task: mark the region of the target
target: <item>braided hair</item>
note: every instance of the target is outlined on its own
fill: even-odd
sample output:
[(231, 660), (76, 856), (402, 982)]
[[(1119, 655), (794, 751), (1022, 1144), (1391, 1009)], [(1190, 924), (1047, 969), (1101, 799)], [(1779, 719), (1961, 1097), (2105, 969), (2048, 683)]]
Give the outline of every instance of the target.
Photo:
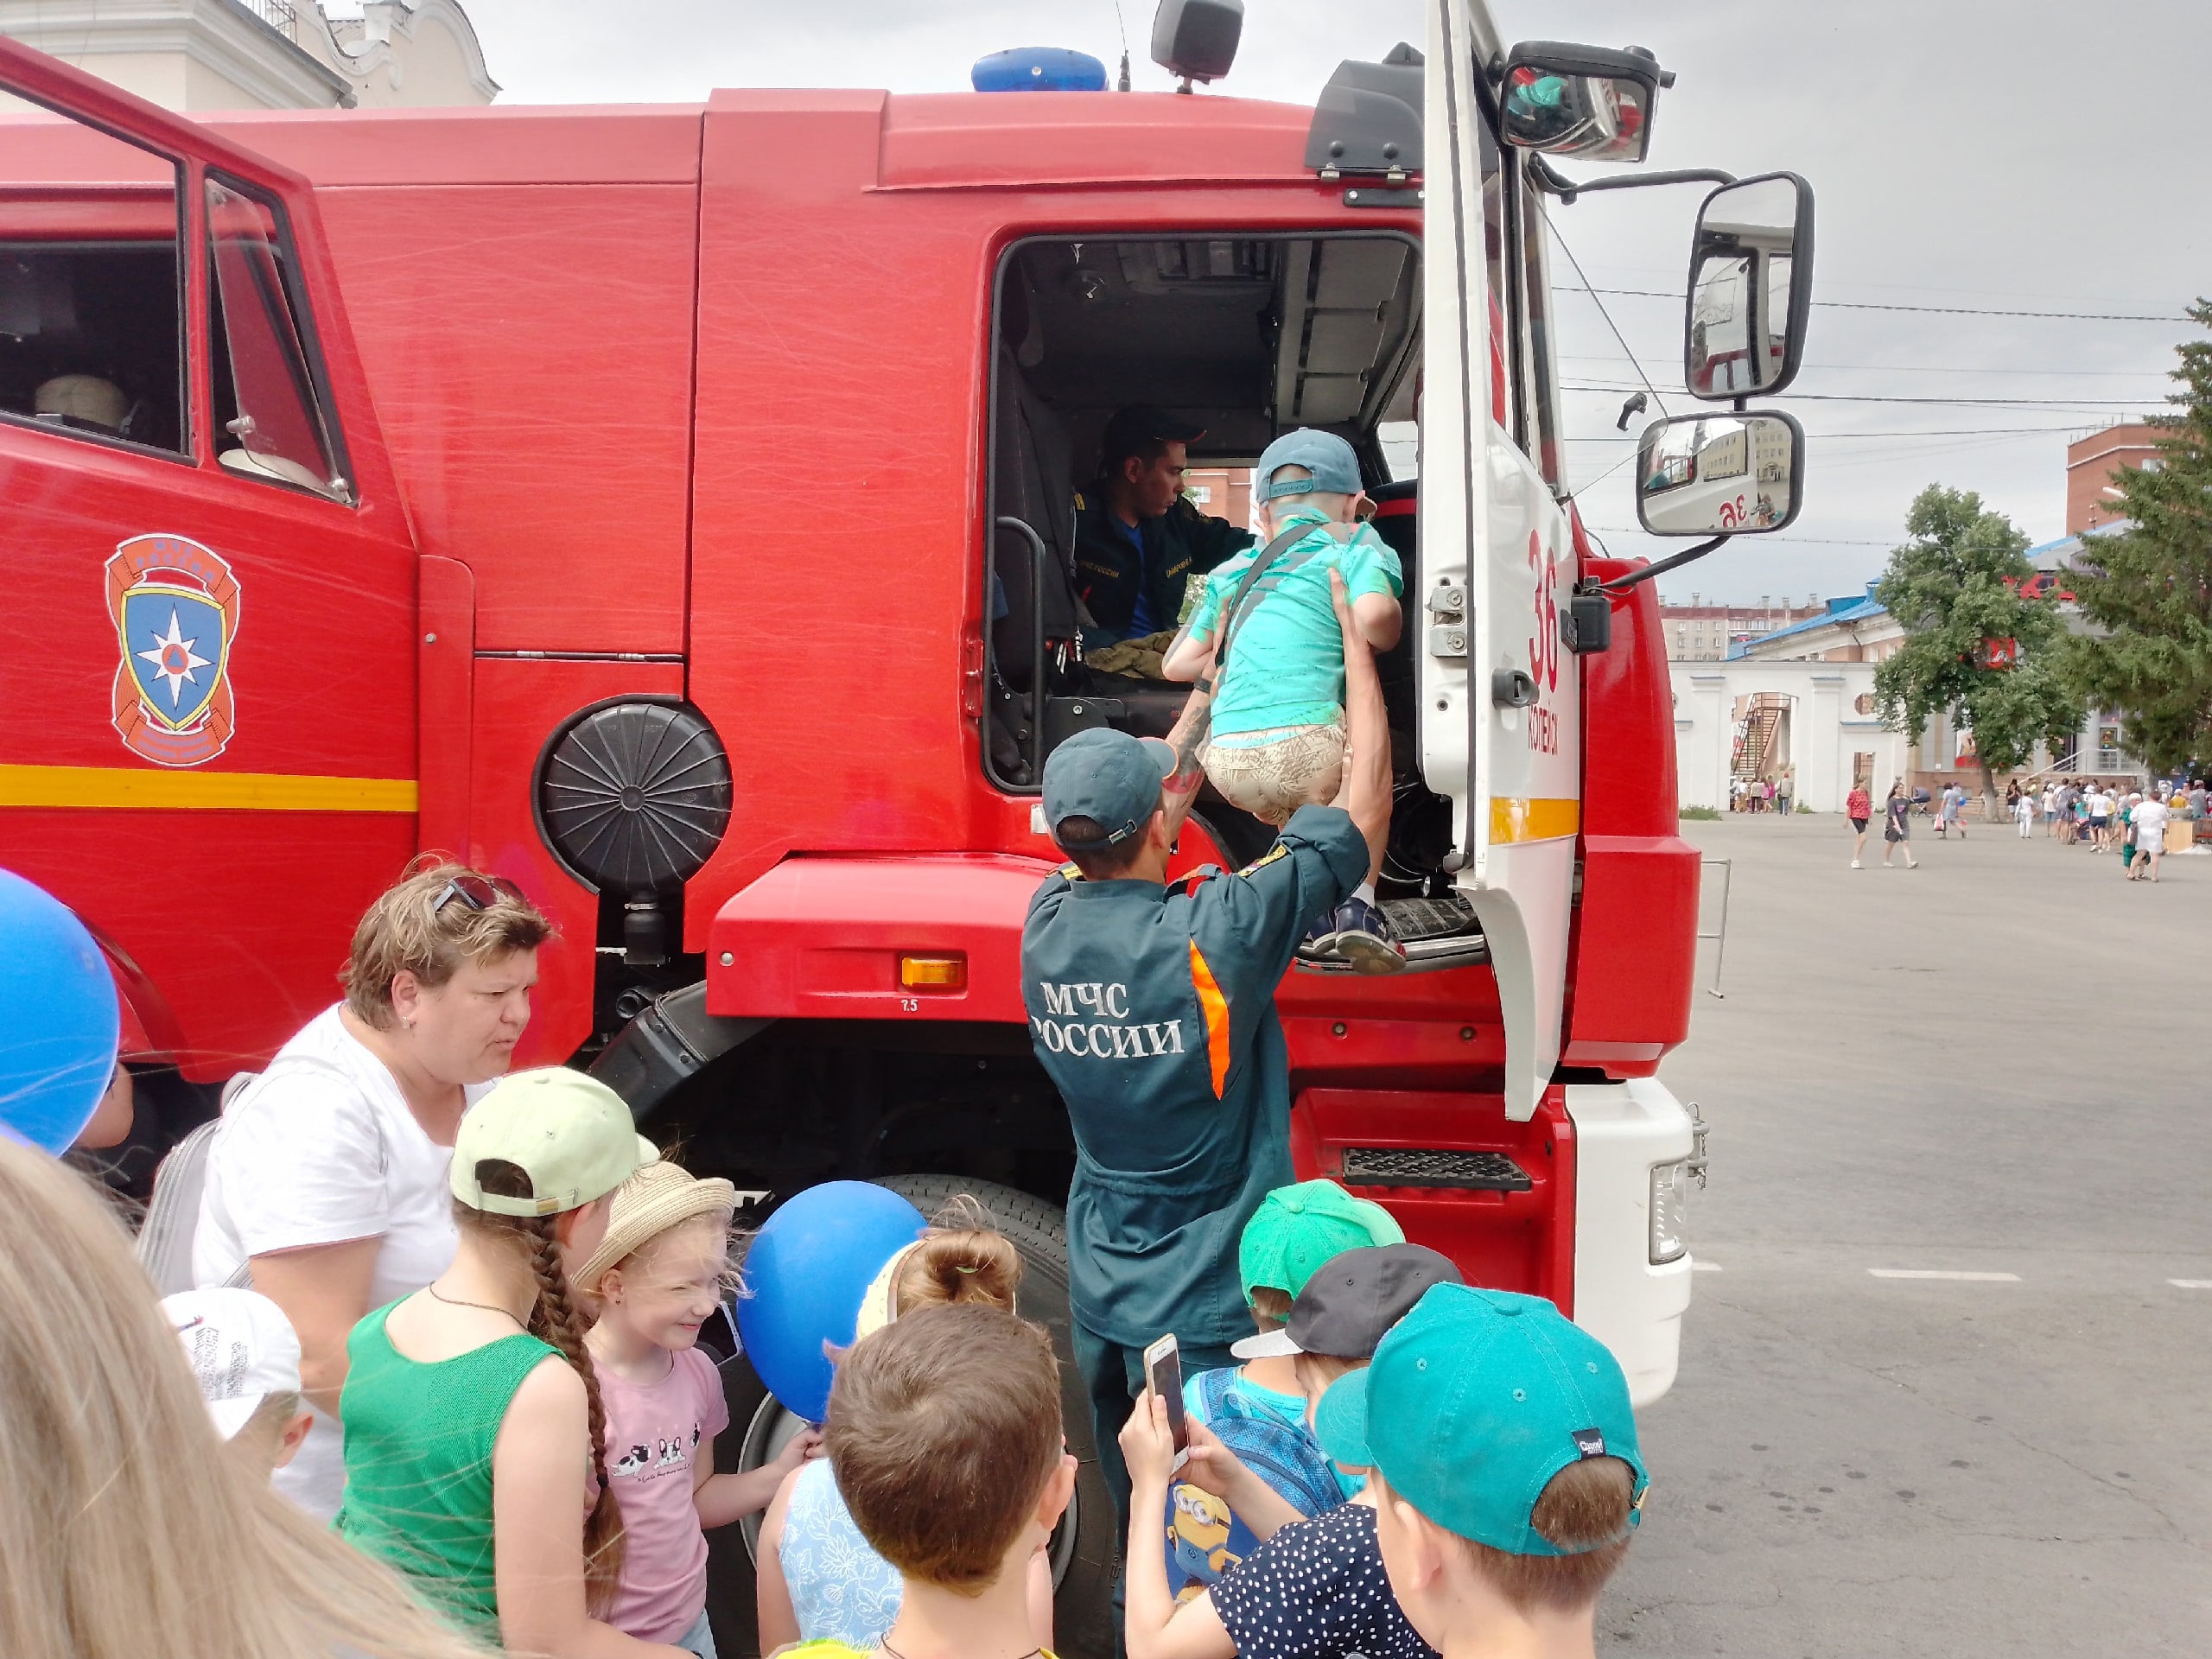
[[(579, 1313), (562, 1257), (554, 1216), (512, 1217), (478, 1210), (455, 1202), (455, 1215), (461, 1224), (493, 1238), (511, 1240), (526, 1256), (538, 1290), (526, 1325), (530, 1334), (555, 1347), (583, 1381), (587, 1399), (588, 1441), (598, 1492), (582, 1531), (588, 1611), (601, 1617), (612, 1601), (623, 1560), (624, 1536), (618, 1503), (608, 1477), (605, 1453), (606, 1419), (600, 1382), (583, 1340), (588, 1323)], [(478, 1184), (486, 1193), (513, 1197), (531, 1196), (530, 1177), (518, 1166), (498, 1160), (484, 1160), (477, 1166)]]

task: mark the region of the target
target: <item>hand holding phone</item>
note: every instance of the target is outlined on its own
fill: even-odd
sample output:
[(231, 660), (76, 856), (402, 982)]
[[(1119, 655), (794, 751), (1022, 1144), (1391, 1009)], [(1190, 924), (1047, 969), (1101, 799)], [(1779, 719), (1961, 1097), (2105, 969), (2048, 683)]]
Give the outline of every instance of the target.
[(1170, 1332), (1145, 1348), (1143, 1359), (1149, 1390), (1165, 1404), (1173, 1448), (1171, 1472), (1179, 1471), (1188, 1459), (1189, 1433), (1185, 1408), (1178, 1338)]

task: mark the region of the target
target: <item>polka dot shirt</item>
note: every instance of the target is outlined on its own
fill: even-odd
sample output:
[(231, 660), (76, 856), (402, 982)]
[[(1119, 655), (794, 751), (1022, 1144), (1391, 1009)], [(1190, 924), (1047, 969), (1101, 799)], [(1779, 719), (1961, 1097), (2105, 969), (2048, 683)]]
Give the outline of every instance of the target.
[(1434, 1653), (1409, 1624), (1389, 1586), (1379, 1547), (1375, 1510), (1363, 1504), (1347, 1503), (1308, 1521), (1283, 1528), (1211, 1589), (1211, 1602), (1243, 1659), (1325, 1659), (1357, 1655), (1364, 1659), (1436, 1659)]

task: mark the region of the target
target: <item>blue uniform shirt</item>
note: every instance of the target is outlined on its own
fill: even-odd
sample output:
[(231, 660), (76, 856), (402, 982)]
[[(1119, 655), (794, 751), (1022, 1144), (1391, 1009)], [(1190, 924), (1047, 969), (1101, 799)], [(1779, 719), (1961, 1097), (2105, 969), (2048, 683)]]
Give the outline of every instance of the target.
[(1035, 1052), (1067, 1104), (1078, 1153), (1067, 1207), (1071, 1312), (1086, 1328), (1109, 1341), (1139, 1347), (1171, 1331), (1189, 1344), (1224, 1344), (1251, 1332), (1236, 1265), (1241, 1230), (1267, 1192), (1289, 1183), (1287, 1052), (1273, 1001), (1275, 988), (1309, 925), (1365, 878), (1370, 849), (1348, 813), (1332, 806), (1300, 808), (1267, 856), (1235, 874), (1211, 868), (1162, 887), (1139, 880), (1083, 881), (1070, 867), (1046, 880), (1033, 899), (1023, 933), (1023, 988)]

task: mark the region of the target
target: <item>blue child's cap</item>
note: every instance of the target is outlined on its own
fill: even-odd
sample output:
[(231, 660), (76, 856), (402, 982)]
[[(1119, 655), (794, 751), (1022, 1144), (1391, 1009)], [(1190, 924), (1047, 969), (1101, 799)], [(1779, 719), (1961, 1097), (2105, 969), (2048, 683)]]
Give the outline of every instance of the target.
[(1346, 1375), (1330, 1388), (1316, 1410), (1315, 1430), (1327, 1456), (1346, 1467), (1378, 1469), (1392, 1491), (1433, 1522), (1455, 1534), (1508, 1554), (1545, 1557), (1570, 1554), (1535, 1531), (1532, 1512), (1549, 1481), (1570, 1463), (1605, 1455), (1623, 1459), (1633, 1471), (1633, 1527), (1647, 1486), (1624, 1372), (1604, 1345), (1541, 1299), (1455, 1284), (1438, 1284), (1382, 1338), (1370, 1368)]
[[(1357, 495), (1364, 487), (1355, 452), (1344, 438), (1313, 429), (1300, 429), (1278, 437), (1264, 450), (1255, 469), (1255, 485), (1260, 499), (1318, 492)], [(1311, 478), (1276, 480), (1274, 475), (1278, 469), (1294, 465), (1306, 468)]]
[[(1162, 781), (1175, 770), (1175, 752), (1163, 741), (1100, 728), (1080, 731), (1059, 745), (1047, 760), (1043, 776), (1043, 808), (1056, 842), (1070, 851), (1087, 852), (1117, 844), (1136, 833), (1160, 804)], [(1074, 839), (1061, 833), (1062, 822), (1077, 816), (1090, 818), (1103, 828), (1101, 836)]]

